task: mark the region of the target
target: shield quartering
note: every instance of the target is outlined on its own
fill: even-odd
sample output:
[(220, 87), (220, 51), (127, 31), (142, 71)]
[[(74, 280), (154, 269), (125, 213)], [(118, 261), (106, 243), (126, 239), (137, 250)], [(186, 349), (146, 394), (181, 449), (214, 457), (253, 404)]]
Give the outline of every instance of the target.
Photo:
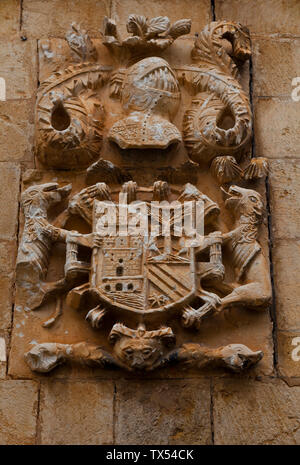
[[(189, 301), (195, 296), (196, 290), (194, 247), (184, 247), (185, 238), (176, 236), (174, 234), (153, 236), (148, 235), (148, 229), (143, 233), (122, 235), (114, 234), (103, 236), (100, 247), (94, 248), (91, 271), (91, 283), (97, 290), (99, 298), (104, 304), (137, 313), (154, 313), (178, 308)], [(94, 209), (94, 232), (98, 233), (103, 230), (103, 205), (96, 201)]]

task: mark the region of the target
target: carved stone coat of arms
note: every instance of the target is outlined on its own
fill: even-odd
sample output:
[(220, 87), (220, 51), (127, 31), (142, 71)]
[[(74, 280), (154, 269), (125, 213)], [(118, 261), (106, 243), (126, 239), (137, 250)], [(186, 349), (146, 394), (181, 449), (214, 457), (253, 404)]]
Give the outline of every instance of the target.
[[(131, 13), (127, 22), (128, 38), (121, 37), (115, 20), (105, 18), (101, 40), (93, 40), (78, 26), (73, 24), (65, 40), (40, 41), (40, 60), (43, 66), (36, 104), (36, 169), (25, 172), (21, 200), (23, 216), (17, 263), (17, 296), (16, 311), (25, 316), (24, 325), (35, 329), (27, 332), (19, 351), (32, 371), (45, 373), (66, 362), (102, 368), (115, 368), (141, 372), (176, 366), (202, 370), (206, 367), (217, 367), (240, 372), (258, 364), (264, 354), (257, 340), (249, 335), (243, 340), (243, 317), (247, 327), (270, 306), (271, 298), (269, 267), (260, 229), (265, 217), (263, 198), (267, 163), (265, 159), (251, 157), (252, 117), (247, 84), (247, 61), (251, 55), (250, 32), (240, 24), (225, 21), (213, 22), (193, 39), (180, 37), (190, 34), (191, 20), (181, 19), (172, 24), (167, 17), (148, 18)], [(187, 62), (182, 65), (182, 46)]]

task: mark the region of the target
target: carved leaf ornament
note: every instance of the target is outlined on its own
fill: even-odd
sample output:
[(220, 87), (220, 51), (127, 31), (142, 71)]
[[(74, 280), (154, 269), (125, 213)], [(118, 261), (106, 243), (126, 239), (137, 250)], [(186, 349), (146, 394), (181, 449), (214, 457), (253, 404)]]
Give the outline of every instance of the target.
[[(252, 117), (248, 94), (240, 83), (239, 69), (252, 53), (249, 31), (241, 24), (225, 21), (211, 22), (199, 35), (190, 51), (192, 63), (173, 67), (165, 52), (179, 37), (190, 33), (191, 21), (183, 18), (172, 24), (166, 16), (151, 18), (131, 13), (126, 25), (130, 37), (122, 38), (114, 20), (105, 17), (102, 40), (112, 59), (111, 65), (103, 64), (103, 53), (86, 32), (74, 23), (66, 36), (73, 62), (64, 69), (59, 69), (42, 83), (37, 94), (35, 123), (36, 129), (35, 153), (42, 170), (58, 170), (81, 178), (81, 187), (71, 192), (72, 186), (54, 181), (25, 186), (21, 201), (24, 220), (17, 262), (17, 285), (22, 305), (28, 311), (38, 310), (51, 303), (53, 312), (43, 324), (43, 330), (54, 333), (66, 311), (79, 313), (93, 335), (109, 329), (106, 345), (98, 345), (88, 340), (69, 343), (39, 341), (25, 353), (25, 360), (32, 370), (45, 373), (68, 361), (103, 368), (115, 367), (131, 371), (148, 371), (173, 365), (196, 369), (212, 366), (239, 372), (257, 364), (263, 356), (262, 350), (235, 342), (217, 347), (201, 345), (201, 332), (206, 320), (222, 323), (222, 318), (230, 309), (263, 310), (270, 305), (271, 291), (267, 260), (258, 240), (264, 209), (262, 197), (255, 189), (256, 181), (267, 175), (267, 161), (263, 158), (248, 158), (252, 132)], [(130, 171), (124, 164), (103, 159), (103, 146), (127, 160), (139, 156), (140, 161), (150, 153), (160, 157), (161, 165), (145, 185), (138, 180), (144, 163), (136, 162), (136, 170)], [(48, 278), (51, 259), (58, 243), (66, 250), (63, 276), (54, 281)], [(203, 218), (203, 231), (179, 229), (185, 218), (188, 203), (190, 219), (195, 226), (199, 207)], [(218, 187), (213, 198), (199, 189), (198, 174), (207, 173), (207, 183)], [(198, 334), (198, 341), (176, 345), (176, 332), (181, 325), (182, 335)], [(185, 158), (181, 165), (165, 167), (165, 160), (182, 150)], [(230, 227), (226, 226), (221, 211), (231, 219)], [(126, 215), (126, 234), (122, 234), (123, 222)], [(73, 224), (85, 225), (75, 230)]]

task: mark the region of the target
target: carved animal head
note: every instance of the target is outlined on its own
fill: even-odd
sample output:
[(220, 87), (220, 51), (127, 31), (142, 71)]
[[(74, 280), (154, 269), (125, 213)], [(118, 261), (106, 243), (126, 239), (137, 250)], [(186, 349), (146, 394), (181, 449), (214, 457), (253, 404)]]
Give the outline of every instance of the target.
[(25, 215), (28, 214), (34, 216), (42, 211), (46, 212), (49, 208), (57, 204), (69, 196), (73, 185), (69, 184), (60, 188), (58, 184), (54, 182), (38, 185), (33, 186), (26, 189), (22, 195), (21, 202)]
[(229, 41), (232, 46), (232, 51), (228, 54), (233, 56), (239, 60), (244, 61), (250, 58), (251, 54), (251, 46), (249, 30), (244, 26), (239, 23), (227, 23), (223, 26), (226, 31), (222, 34), (221, 38)]
[(43, 373), (49, 372), (57, 366), (64, 362), (64, 356), (62, 352), (63, 351), (59, 351), (56, 343), (45, 343), (41, 344), (38, 344), (35, 346), (28, 352), (24, 356), (25, 360), (30, 367), (32, 371), (37, 371)]
[[(249, 30), (244, 26), (239, 23), (224, 21), (215, 21), (206, 26), (196, 39), (194, 47), (192, 51), (192, 59), (197, 60), (207, 58), (207, 47), (212, 47), (222, 48), (226, 53), (228, 55), (241, 61), (245, 61), (251, 57), (251, 44)], [(222, 52), (219, 57), (221, 60)]]
[(263, 351), (253, 351), (246, 346), (242, 344), (231, 344), (226, 346), (221, 349), (222, 359), (226, 366), (232, 370), (238, 372), (243, 370), (249, 368), (257, 363), (262, 359), (263, 355)]
[(257, 192), (253, 190), (244, 188), (234, 185), (232, 185), (227, 192), (222, 189), (224, 193), (228, 196), (225, 202), (226, 208), (230, 209), (233, 213), (236, 218), (240, 218), (242, 216), (249, 216), (253, 217), (257, 222), (261, 221), (262, 216), (263, 212), (263, 204), (261, 195)]
[(155, 368), (157, 362), (163, 355), (165, 351), (165, 347), (174, 344), (175, 337), (170, 327), (165, 327), (155, 331), (146, 331), (144, 327), (140, 326), (137, 330), (133, 330), (119, 323), (115, 324), (110, 334), (110, 342), (114, 344), (114, 353), (119, 360), (130, 370), (150, 370)]

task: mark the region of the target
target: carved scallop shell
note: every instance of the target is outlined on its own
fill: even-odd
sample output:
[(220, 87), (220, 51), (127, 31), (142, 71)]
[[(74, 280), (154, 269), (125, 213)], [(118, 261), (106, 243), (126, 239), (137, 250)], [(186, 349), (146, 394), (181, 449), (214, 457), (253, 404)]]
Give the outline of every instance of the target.
[(243, 176), (245, 180), (252, 180), (262, 178), (268, 175), (268, 161), (266, 158), (260, 157), (258, 158), (253, 158), (250, 163), (245, 169), (243, 173)]
[(219, 156), (213, 159), (211, 166), (211, 172), (213, 176), (217, 178), (218, 182), (221, 184), (227, 183), (240, 178), (242, 174), (242, 171), (238, 164), (233, 156)]

